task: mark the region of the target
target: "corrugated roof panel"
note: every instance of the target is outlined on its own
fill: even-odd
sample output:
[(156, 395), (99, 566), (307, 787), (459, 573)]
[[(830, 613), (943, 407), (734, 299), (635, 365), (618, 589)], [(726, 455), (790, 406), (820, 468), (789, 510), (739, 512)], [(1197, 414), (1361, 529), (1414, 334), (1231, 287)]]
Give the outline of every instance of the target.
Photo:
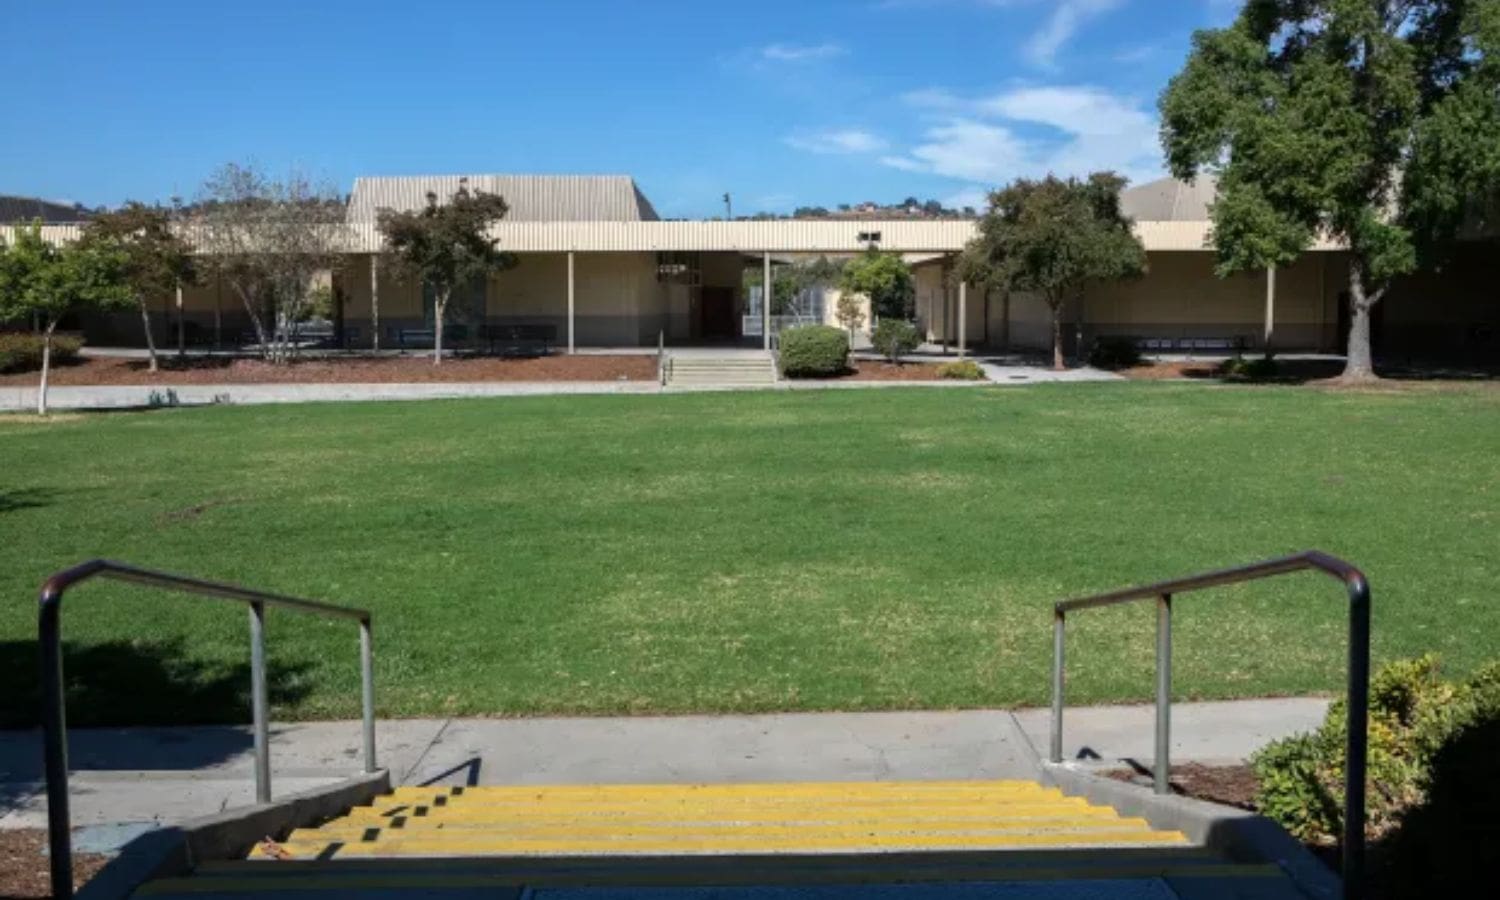
[(429, 191), (445, 201), (465, 182), (471, 189), (501, 195), (510, 207), (506, 222), (588, 221), (652, 221), (659, 217), (629, 176), (543, 175), (460, 175), (361, 177), (356, 179), (348, 210), (349, 222), (374, 222), (379, 208), (413, 211), (425, 207)]

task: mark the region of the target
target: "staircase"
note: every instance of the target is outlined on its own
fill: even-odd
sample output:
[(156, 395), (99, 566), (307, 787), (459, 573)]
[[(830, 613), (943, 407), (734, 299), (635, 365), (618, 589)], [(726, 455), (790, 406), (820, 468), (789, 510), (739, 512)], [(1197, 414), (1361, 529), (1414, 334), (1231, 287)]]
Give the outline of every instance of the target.
[(769, 352), (753, 351), (710, 353), (687, 353), (675, 351), (669, 353), (664, 363), (664, 382), (667, 387), (684, 388), (734, 388), (771, 386), (777, 382), (777, 373), (774, 360)]
[(480, 896), (604, 900), (713, 897), (722, 900), (795, 900), (1066, 897), (1080, 899), (1112, 898), (1302, 897), (1275, 865), (1233, 865), (1176, 832), (1153, 829), (1148, 823), (1026, 781), (682, 785), (613, 785), (401, 788), (329, 821), (256, 846), (245, 860), (201, 863), (192, 876), (148, 882), (135, 896), (274, 897), (292, 890), (309, 897)]

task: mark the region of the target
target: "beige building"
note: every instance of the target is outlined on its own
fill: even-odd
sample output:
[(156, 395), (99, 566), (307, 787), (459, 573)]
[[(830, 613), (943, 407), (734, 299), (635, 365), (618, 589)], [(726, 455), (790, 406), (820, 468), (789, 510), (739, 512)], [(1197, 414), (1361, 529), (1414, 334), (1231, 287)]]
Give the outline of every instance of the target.
[[(347, 252), (331, 277), (336, 307), (326, 340), (350, 349), (431, 347), (433, 306), (419, 285), (400, 281), (383, 261), (375, 216), (380, 208), (417, 209), (430, 193), (448, 197), (461, 183), (505, 197), (511, 211), (493, 230), (501, 247), (515, 254), (518, 265), (454, 297), (445, 327), (452, 346), (483, 346), (497, 334), (525, 333), (559, 348), (713, 344), (767, 345), (778, 328), (810, 320), (836, 324), (837, 290), (799, 300), (795, 310), (766, 310), (757, 286), (770, 268), (816, 257), (846, 258), (873, 248), (901, 253), (914, 269), (917, 323), (930, 342), (954, 347), (1042, 351), (1050, 345), (1051, 313), (1038, 299), (954, 283), (952, 261), (976, 232), (973, 220), (791, 221), (662, 220), (632, 179), (624, 176), (468, 176), (357, 178), (348, 208)], [(1213, 182), (1205, 178), (1192, 185), (1165, 179), (1126, 190), (1121, 201), (1148, 253), (1148, 273), (1137, 280), (1092, 286), (1063, 312), (1069, 353), (1103, 335), (1131, 336), (1150, 352), (1220, 352), (1232, 348), (1294, 350), (1339, 352), (1345, 330), (1347, 262), (1339, 246), (1322, 242), (1285, 270), (1218, 277), (1208, 241)], [(1497, 352), (1500, 306), (1495, 300), (1495, 261), (1477, 245), (1460, 254), (1445, 271), (1401, 279), (1375, 311), (1377, 353), (1492, 358)], [(227, 287), (209, 282), (152, 303), (158, 342), (171, 347), (180, 329), (190, 345), (232, 346), (245, 342), (251, 329), (247, 314)], [(94, 344), (140, 344), (140, 316), (122, 313), (75, 322)], [(46, 226), (53, 239), (66, 240), (77, 228)]]

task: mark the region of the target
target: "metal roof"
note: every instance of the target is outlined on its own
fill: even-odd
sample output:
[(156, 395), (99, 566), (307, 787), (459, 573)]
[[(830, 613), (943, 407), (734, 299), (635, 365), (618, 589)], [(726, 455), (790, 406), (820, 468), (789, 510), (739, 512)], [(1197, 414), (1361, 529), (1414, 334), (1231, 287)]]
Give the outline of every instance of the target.
[(510, 207), (505, 222), (654, 221), (660, 217), (629, 176), (617, 175), (476, 175), (395, 176), (356, 177), (348, 209), (350, 223), (375, 222), (378, 208), (413, 211), (426, 207), (429, 192), (446, 201), (465, 182), (470, 189), (501, 195)]
[(1126, 189), (1120, 194), (1121, 209), (1124, 214), (1138, 221), (1167, 222), (1205, 222), (1210, 220), (1209, 208), (1217, 194), (1217, 178), (1204, 173), (1190, 183), (1169, 177)]

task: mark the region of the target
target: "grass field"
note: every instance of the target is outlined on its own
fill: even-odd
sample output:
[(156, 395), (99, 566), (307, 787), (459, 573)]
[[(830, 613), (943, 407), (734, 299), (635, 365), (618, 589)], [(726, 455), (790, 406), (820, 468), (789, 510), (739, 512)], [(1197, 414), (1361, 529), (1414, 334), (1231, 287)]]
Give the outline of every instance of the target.
[[(1491, 387), (1340, 393), (1311, 389), (1125, 384), (993, 389), (838, 391), (223, 408), (0, 421), (0, 724), (35, 720), (35, 589), (49, 571), (96, 555), (370, 608), (375, 612), (378, 704), (382, 715), (608, 713), (965, 707), (1045, 703), (1053, 600), (1311, 547), (1343, 555), (1366, 568), (1374, 589), (1376, 658), (1438, 650), (1455, 674), (1500, 651), (1500, 392)], [(244, 609), (99, 583), (78, 590), (63, 612), (75, 723), (244, 720), (247, 648)], [(1343, 667), (1344, 604), (1334, 583), (1304, 575), (1184, 598), (1177, 607), (1177, 691), (1183, 698), (1336, 690)], [(278, 717), (350, 716), (357, 713), (356, 637), (352, 626), (272, 611), (268, 630)], [(1152, 690), (1152, 612), (1146, 607), (1080, 614), (1070, 629), (1070, 702), (1142, 699)]]

